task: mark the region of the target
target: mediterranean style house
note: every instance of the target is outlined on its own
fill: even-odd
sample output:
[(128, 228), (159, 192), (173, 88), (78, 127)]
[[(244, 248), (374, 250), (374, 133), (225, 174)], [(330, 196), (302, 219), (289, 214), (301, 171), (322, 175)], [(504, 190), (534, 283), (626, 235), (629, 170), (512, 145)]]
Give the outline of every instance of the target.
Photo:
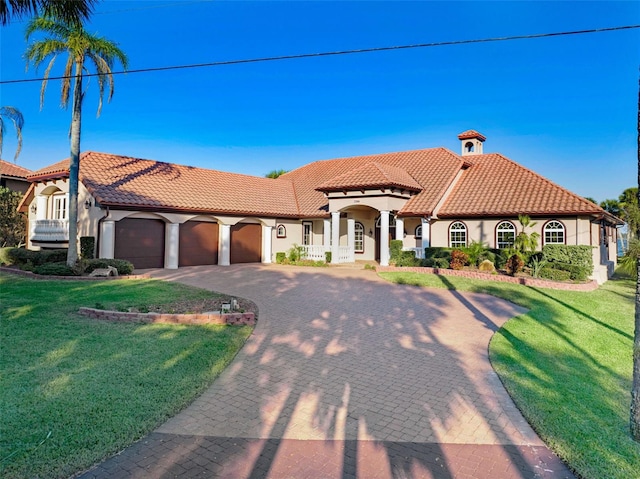
[[(312, 162), (275, 179), (257, 177), (96, 152), (83, 152), (80, 163), (79, 236), (95, 236), (98, 257), (128, 259), (138, 268), (176, 268), (193, 265), (273, 262), (277, 252), (285, 252), (296, 244), (304, 247), (308, 258), (325, 260), (325, 252), (331, 252), (332, 264), (376, 259), (382, 265), (388, 265), (390, 239), (401, 240), (405, 249), (414, 249), (419, 258), (427, 246), (463, 247), (475, 240), (494, 248), (508, 247), (522, 228), (517, 215), (528, 214), (536, 223), (534, 230), (540, 234), (542, 244), (593, 245), (596, 280), (605, 281), (616, 262), (616, 226), (622, 222), (593, 203), (565, 189), (498, 153), (483, 154), (484, 135), (470, 129), (458, 135), (463, 152), (459, 155), (443, 147)], [(29, 174), (30, 187), (20, 207), (29, 217), (30, 231), (29, 248), (60, 248), (68, 245), (68, 159)]]

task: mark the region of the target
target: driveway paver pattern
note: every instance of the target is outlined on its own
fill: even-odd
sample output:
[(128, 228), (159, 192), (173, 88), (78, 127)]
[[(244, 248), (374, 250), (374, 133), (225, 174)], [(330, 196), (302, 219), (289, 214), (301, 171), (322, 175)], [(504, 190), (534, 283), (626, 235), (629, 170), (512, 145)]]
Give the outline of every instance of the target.
[(210, 388), (191, 405), (142, 440), (81, 476), (85, 478), (125, 477), (326, 478), (573, 478), (568, 468), (547, 449), (516, 408), (489, 363), (487, 350), (490, 337), (506, 320), (525, 311), (514, 304), (486, 295), (390, 284), (371, 271), (352, 268), (306, 268), (251, 264), (226, 267), (207, 266), (151, 271), (153, 276), (255, 300), (259, 309), (258, 326), (240, 353)]

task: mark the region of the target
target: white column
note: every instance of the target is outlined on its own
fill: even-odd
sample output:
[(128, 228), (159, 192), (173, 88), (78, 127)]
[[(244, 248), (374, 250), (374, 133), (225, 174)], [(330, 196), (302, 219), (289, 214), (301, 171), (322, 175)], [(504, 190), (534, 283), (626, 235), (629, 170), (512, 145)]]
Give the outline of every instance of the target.
[(431, 246), (430, 243), (430, 225), (429, 220), (425, 218), (421, 218), (422, 234), (422, 247), (423, 249)]
[(178, 269), (179, 259), (179, 223), (166, 223), (165, 238), (165, 258), (164, 265), (165, 269)]
[(331, 249), (332, 256), (331, 263), (336, 264), (339, 262), (339, 231), (340, 215), (340, 211), (336, 212), (331, 212), (331, 236), (332, 240)]
[(390, 253), (389, 248), (389, 211), (380, 211), (380, 266), (389, 266), (389, 257)]
[(36, 197), (36, 220), (42, 220), (47, 219), (47, 214), (48, 196), (44, 195), (40, 195)]
[(262, 230), (263, 240), (262, 263), (269, 264), (272, 262), (272, 226), (263, 226)]
[(114, 259), (115, 243), (115, 221), (111, 220), (105, 220), (100, 223), (99, 257), (99, 258)]
[(330, 250), (331, 238), (331, 221), (328, 219), (324, 219), (323, 222), (323, 244), (325, 248), (325, 252)]
[(404, 222), (403, 218), (400, 218), (396, 217), (395, 239), (403, 241), (404, 239)]
[(230, 266), (230, 230), (231, 226), (223, 224), (220, 227), (220, 249), (218, 259), (218, 265), (225, 266)]
[(353, 262), (355, 261), (355, 219), (347, 219), (347, 238), (348, 246), (350, 250), (350, 261)]

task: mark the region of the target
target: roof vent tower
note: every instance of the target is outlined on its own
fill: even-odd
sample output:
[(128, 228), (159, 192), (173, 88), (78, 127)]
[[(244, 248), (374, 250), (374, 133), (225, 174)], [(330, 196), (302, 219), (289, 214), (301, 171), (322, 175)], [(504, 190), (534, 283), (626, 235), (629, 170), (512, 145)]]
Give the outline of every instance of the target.
[(458, 135), (458, 139), (461, 140), (462, 145), (462, 156), (473, 155), (478, 155), (483, 154), (483, 142), (487, 139), (483, 135), (478, 132), (474, 130), (468, 130)]

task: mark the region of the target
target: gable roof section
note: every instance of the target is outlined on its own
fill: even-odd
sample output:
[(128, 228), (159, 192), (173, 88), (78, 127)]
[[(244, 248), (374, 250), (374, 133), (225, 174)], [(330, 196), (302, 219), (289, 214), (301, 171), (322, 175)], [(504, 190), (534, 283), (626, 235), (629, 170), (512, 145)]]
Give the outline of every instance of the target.
[[(255, 216), (275, 216), (296, 217), (298, 213), (292, 186), (290, 182), (250, 176), (102, 153), (86, 152), (81, 155), (80, 166), (80, 180), (100, 204), (125, 208), (180, 211)], [(39, 179), (59, 175), (64, 169), (68, 172), (69, 161), (65, 160), (35, 173), (30, 179)]]
[(318, 191), (331, 191), (354, 190), (391, 187), (412, 191), (421, 191), (422, 187), (403, 169), (395, 166), (387, 165), (376, 162), (371, 162), (331, 179), (316, 188)]
[(0, 160), (0, 175), (4, 177), (9, 177), (13, 178), (26, 180), (28, 175), (32, 173), (32, 171), (18, 165), (2, 160)]
[(486, 139), (486, 137), (478, 132), (474, 130), (466, 130), (458, 135), (458, 139), (461, 140), (468, 139), (472, 139), (476, 138), (484, 142)]
[(536, 215), (568, 215), (579, 214), (600, 215), (606, 213), (599, 206), (565, 189), (536, 173), (499, 154), (485, 154), (465, 156), (474, 164), (465, 171), (438, 212), (438, 217), (493, 216), (515, 216), (519, 214)]
[(311, 163), (280, 176), (277, 180), (287, 180), (292, 182), (295, 189), (301, 216), (308, 217), (327, 216), (327, 200), (322, 192), (317, 190), (318, 185), (326, 186), (331, 184), (330, 180), (349, 172), (353, 172), (373, 162), (390, 171), (396, 172), (401, 168), (423, 190), (411, 198), (399, 214), (404, 215), (411, 214), (430, 215), (436, 205), (465, 162), (461, 157), (444, 148), (427, 149), (320, 161)]

